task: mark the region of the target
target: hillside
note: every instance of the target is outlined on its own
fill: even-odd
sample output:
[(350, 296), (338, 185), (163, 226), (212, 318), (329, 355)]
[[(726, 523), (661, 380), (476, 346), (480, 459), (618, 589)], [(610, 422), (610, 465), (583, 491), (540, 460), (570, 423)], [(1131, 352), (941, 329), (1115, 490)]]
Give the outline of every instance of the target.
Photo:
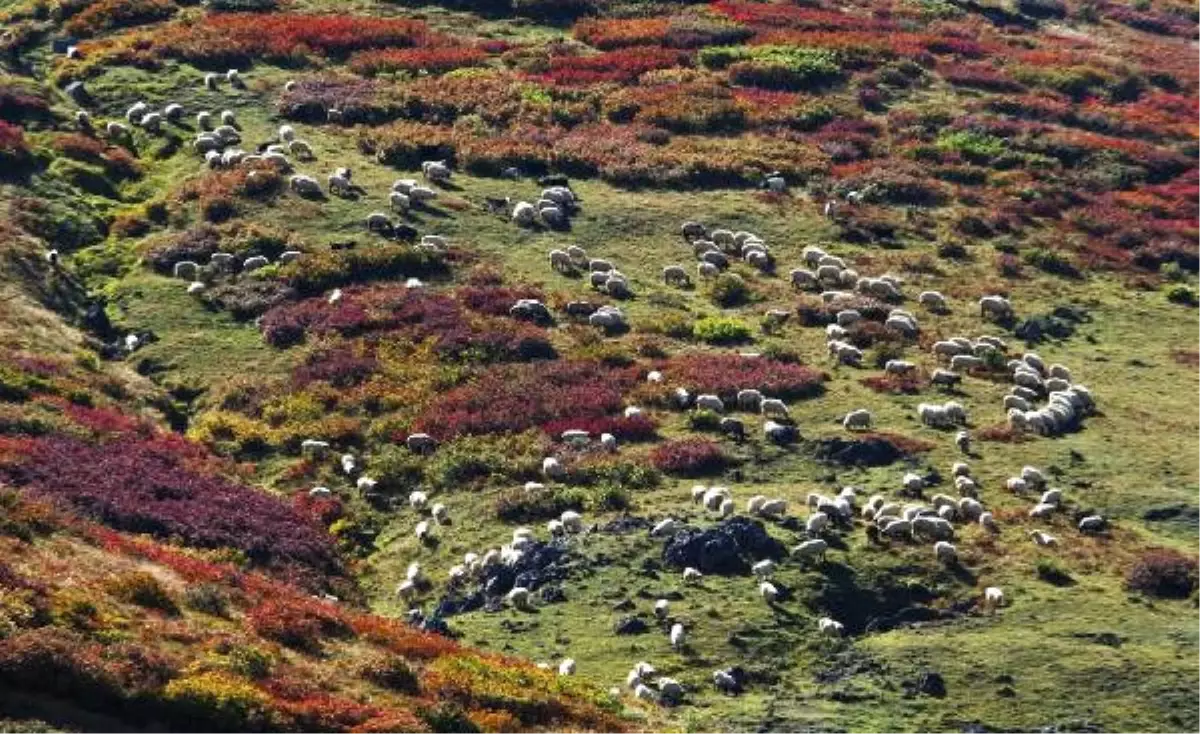
[[(1162, 0), (814, 1), (487, 0), (0, 0), (0, 653), (0, 729), (30, 730), (511, 731), (515, 730), (1194, 731), (1200, 724), (1197, 562), (1198, 498), (1198, 63), (1196, 7)], [(629, 682), (639, 660), (658, 671)]]

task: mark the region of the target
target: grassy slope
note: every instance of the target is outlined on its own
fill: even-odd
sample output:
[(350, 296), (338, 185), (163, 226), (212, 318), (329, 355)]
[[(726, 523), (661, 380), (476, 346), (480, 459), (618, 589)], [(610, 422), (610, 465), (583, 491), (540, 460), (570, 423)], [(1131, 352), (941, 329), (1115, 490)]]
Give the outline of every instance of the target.
[[(1024, 505), (997, 490), (1022, 464), (1061, 467), (1070, 500), (1095, 508), (1117, 521), (1119, 543), (1080, 538), (1064, 525), (1057, 534), (1067, 539), (1057, 558), (1080, 583), (1060, 589), (1037, 580), (1032, 567), (1041, 554), (1022, 538), (1021, 522), (1012, 523), (994, 552), (982, 547), (971, 530), (959, 544), (979, 582), (973, 588), (937, 570), (925, 547), (887, 553), (864, 548), (861, 530), (850, 536), (851, 551), (830, 553), (833, 572), (848, 566), (861, 574), (908, 565), (952, 597), (970, 596), (986, 585), (1001, 585), (1014, 603), (995, 618), (974, 617), (949, 624), (880, 634), (837, 645), (815, 639), (815, 610), (791, 601), (772, 611), (760, 602), (747, 579), (710, 579), (674, 607), (693, 629), (687, 654), (672, 652), (663, 634), (617, 639), (609, 632), (613, 603), (632, 596), (645, 613), (657, 595), (680, 587), (675, 574), (644, 575), (636, 569), (660, 550), (641, 535), (591, 537), (579, 545), (586, 562), (566, 588), (569, 601), (528, 615), (476, 613), (452, 620), (467, 642), (550, 661), (569, 655), (580, 661), (580, 675), (601, 685), (617, 685), (633, 661), (646, 658), (700, 693), (672, 721), (684, 728), (950, 729), (978, 721), (1006, 729), (1093, 721), (1108, 729), (1195, 729), (1195, 601), (1145, 603), (1122, 592), (1120, 580), (1132, 546), (1166, 544), (1195, 553), (1194, 526), (1147, 525), (1138, 518), (1149, 507), (1195, 500), (1198, 480), (1194, 442), (1200, 422), (1195, 406), (1196, 370), (1172, 360), (1171, 350), (1195, 346), (1196, 313), (1167, 304), (1159, 293), (1134, 291), (1102, 275), (1079, 284), (1039, 275), (1012, 285), (1020, 313), (1043, 312), (1068, 301), (1084, 305), (1095, 319), (1070, 340), (1037, 348), (1047, 360), (1064, 362), (1098, 396), (1101, 411), (1080, 434), (1019, 444), (982, 443), (973, 466), (988, 504), (1007, 509)], [(543, 253), (559, 243), (579, 244), (627, 271), (639, 296), (627, 309), (635, 326), (652, 322), (658, 309), (647, 297), (663, 290), (657, 276), (663, 265), (691, 260), (675, 233), (679, 221), (693, 219), (763, 234), (781, 263), (795, 263), (804, 245), (828, 242), (833, 232), (803, 197), (776, 206), (745, 192), (626, 192), (595, 182), (579, 183), (585, 209), (569, 234), (529, 234), (474, 209), (414, 217), (422, 232), (440, 233), (499, 260), (511, 282), (543, 282), (548, 289), (583, 296), (587, 286), (549, 274)], [(204, 312), (184, 295), (180, 283), (140, 271), (111, 285), (120, 326), (154, 330), (162, 339), (141, 354), (165, 366), (164, 382), (197, 386), (241, 373), (281, 374), (296, 356), (265, 347), (253, 326)], [(289, 227), (313, 243), (360, 233), (363, 214), (383, 206), (381, 193), (398, 174), (357, 155), (349, 134), (301, 126), (301, 135), (315, 144), (319, 161), (304, 168), (318, 174), (347, 163), (374, 197), (358, 202), (299, 203), (289, 195), (253, 216)], [(364, 581), (382, 612), (399, 613), (389, 593), (409, 560), (420, 556), (436, 579), (467, 551), (501, 543), (511, 530), (490, 518), (490, 497), (451, 494), (446, 500), (459, 518), (452, 539), (435, 552), (418, 551), (409, 531), (415, 518), (400, 512), (365, 569)], [(267, 137), (278, 122), (264, 114), (274, 88), (286, 75), (280, 70), (255, 69), (249, 93), (211, 94), (196, 88), (197, 71), (173, 69), (155, 76), (123, 68), (89, 83), (110, 114), (141, 97), (178, 100), (190, 109), (229, 107), (237, 111), (251, 141)], [(791, 406), (806, 438), (843, 435), (836, 421), (850, 407), (868, 407), (882, 428), (935, 441), (937, 447), (921, 460), (944, 471), (957, 457), (948, 437), (915, 424), (913, 407), (926, 396), (880, 396), (857, 383), (867, 372), (828, 368), (833, 377), (825, 398)], [(808, 491), (853, 483), (877, 492), (895, 489), (902, 468), (837, 472), (790, 453), (773, 451), (770, 462), (747, 467), (741, 484), (726, 478), (740, 500), (753, 493), (783, 496), (799, 507)], [(980, 245), (971, 264), (946, 264), (944, 277), (910, 276), (909, 293), (923, 286), (940, 288), (954, 299), (954, 313), (943, 317), (919, 314), (925, 331), (939, 335), (988, 333), (969, 305), (979, 279), (992, 279), (992, 249)], [(735, 662), (780, 678), (737, 699), (722, 699), (706, 684), (711, 669)], [(685, 500), (690, 482), (668, 482), (635, 498), (638, 515), (701, 518)], [(977, 427), (999, 423), (1001, 386), (968, 378), (963, 399)], [(862, 272), (880, 273), (933, 248), (911, 242), (899, 255), (835, 243), (832, 252), (856, 258)], [(199, 168), (192, 157), (177, 156), (153, 168), (147, 180), (122, 192), (133, 201)], [(944, 699), (906, 698), (898, 684), (928, 666), (942, 672), (951, 695)], [(778, 339), (812, 363), (825, 365), (822, 332), (789, 325)], [(740, 311), (751, 324), (755, 313), (793, 301), (785, 282), (747, 274), (764, 300)], [(469, 201), (518, 192), (507, 182), (456, 176), (457, 196)], [(788, 565), (779, 578), (804, 601), (822, 581), (822, 574)], [(816, 683), (816, 671), (854, 661), (862, 671), (830, 685)], [(700, 291), (672, 295), (695, 314), (717, 311)], [(1119, 648), (1104, 647), (1073, 635), (1112, 631), (1125, 640)], [(682, 432), (682, 419), (663, 415), (667, 433)], [(735, 630), (750, 642), (740, 653), (727, 639)], [(910, 349), (907, 357), (932, 368), (929, 356)], [(995, 694), (1005, 684), (1016, 693), (1010, 699)], [(789, 545), (795, 536), (777, 528), (774, 532)], [(532, 182), (523, 182), (520, 194), (536, 193)], [(363, 12), (380, 10), (374, 3), (357, 3)]]

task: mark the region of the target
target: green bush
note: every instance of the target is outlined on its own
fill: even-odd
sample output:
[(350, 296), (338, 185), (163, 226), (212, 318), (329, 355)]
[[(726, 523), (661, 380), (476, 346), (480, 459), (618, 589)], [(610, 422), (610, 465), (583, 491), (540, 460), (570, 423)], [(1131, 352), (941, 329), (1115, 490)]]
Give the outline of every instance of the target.
[(361, 677), (384, 688), (412, 695), (419, 693), (419, 680), (417, 674), (404, 658), (393, 655), (383, 655), (364, 664), (360, 669), (359, 673)]
[(528, 492), (521, 488), (505, 491), (495, 500), (494, 511), (497, 518), (506, 522), (523, 522), (556, 518), (567, 510), (582, 510), (587, 502), (586, 494), (582, 489), (557, 487)]
[(184, 591), (183, 600), (184, 605), (191, 609), (216, 617), (227, 618), (229, 614), (230, 599), (223, 589), (215, 584), (200, 583), (191, 585)]
[(421, 457), (413, 453), (403, 446), (391, 445), (383, 448), (371, 459), (368, 470), (378, 481), (377, 488), (381, 491), (407, 496), (410, 491), (418, 489), (424, 480), (424, 462)]
[(1196, 290), (1184, 285), (1174, 285), (1167, 291), (1167, 299), (1173, 303), (1194, 307), (1200, 303)]
[[(722, 273), (715, 279), (712, 289), (711, 298), (716, 304), (727, 308), (739, 305), (747, 301), (749, 297), (749, 288), (742, 277), (734, 273)], [(693, 335), (695, 329), (693, 324)]]
[(1039, 579), (1056, 586), (1069, 586), (1074, 584), (1074, 580), (1066, 569), (1059, 564), (1056, 560), (1047, 558), (1042, 558), (1037, 561), (1036, 570)]
[(699, 320), (694, 324), (693, 333), (696, 338), (709, 344), (731, 344), (749, 341), (751, 334), (751, 330), (746, 324), (739, 320), (734, 318), (718, 316), (711, 316)]
[(211, 671), (170, 681), (163, 691), (163, 702), (170, 718), (193, 730), (202, 730), (208, 727), (220, 731), (262, 731), (268, 729), (271, 715), (268, 696), (250, 683), (225, 672)]
[(797, 90), (819, 88), (841, 79), (842, 73), (839, 55), (827, 49), (765, 45), (752, 47), (736, 46), (714, 47), (703, 49), (699, 56), (701, 64), (712, 69), (729, 69), (730, 78), (735, 84), (773, 89), (786, 89)]
[(709, 432), (718, 431), (720, 427), (721, 416), (714, 412), (709, 410), (700, 409), (690, 413), (688, 419), (690, 428), (695, 431), (705, 431)]
[(972, 163), (987, 163), (1007, 152), (1007, 146), (1003, 139), (990, 135), (968, 131), (956, 131), (956, 132), (944, 134), (938, 138), (935, 144), (939, 150), (958, 153)]
[(518, 481), (534, 476), (539, 470), (542, 458), (543, 439), (537, 431), (528, 431), (514, 436), (471, 436), (461, 437), (440, 447), (431, 460), (426, 472), (429, 482), (435, 486), (455, 489), (493, 477), (504, 480)]
[(136, 571), (124, 574), (109, 581), (107, 587), (110, 593), (119, 600), (172, 615), (180, 613), (178, 607), (167, 591), (154, 576), (147, 572)]
[(1028, 264), (1034, 266), (1045, 272), (1069, 278), (1079, 278), (1083, 275), (1076, 265), (1065, 255), (1055, 250), (1044, 248), (1036, 248), (1025, 253), (1022, 259)]

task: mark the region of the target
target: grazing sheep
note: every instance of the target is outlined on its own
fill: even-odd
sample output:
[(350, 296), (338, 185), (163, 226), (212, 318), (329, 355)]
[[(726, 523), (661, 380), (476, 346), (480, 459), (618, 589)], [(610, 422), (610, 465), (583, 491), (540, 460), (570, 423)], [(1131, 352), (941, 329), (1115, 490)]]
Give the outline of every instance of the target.
[(792, 556), (801, 559), (818, 559), (823, 562), (829, 544), (823, 539), (816, 538), (805, 541), (801, 543), (791, 550)]
[(686, 567), (683, 572), (683, 579), (685, 583), (698, 583), (702, 580), (703, 575), (699, 570), (692, 567)]
[(682, 624), (676, 623), (671, 628), (669, 634), (669, 638), (672, 648), (679, 649), (685, 644), (686, 635), (685, 630)]
[(1031, 488), (1040, 488), (1045, 486), (1047, 480), (1044, 474), (1038, 468), (1031, 466), (1024, 466), (1021, 471), (1020, 476)]
[(829, 517), (826, 513), (818, 511), (809, 516), (806, 522), (806, 533), (811, 537), (819, 536), (829, 525)]
[(898, 375), (904, 375), (916, 369), (916, 365), (909, 361), (896, 359), (890, 359), (885, 364), (884, 369), (887, 374)]
[(1029, 532), (1029, 535), (1036, 545), (1044, 547), (1048, 547), (1057, 546), (1058, 543), (1057, 538), (1042, 531), (1034, 530)]
[(654, 606), (654, 613), (657, 618), (664, 619), (668, 616), (670, 604), (667, 599), (658, 599)]
[(961, 383), (962, 376), (951, 371), (940, 369), (935, 370), (930, 379), (931, 383), (940, 387), (954, 387)]
[(665, 702), (674, 704), (679, 702), (683, 698), (684, 692), (683, 686), (673, 679), (669, 678), (660, 678), (657, 682), (661, 699)]
[(1100, 532), (1104, 530), (1107, 524), (1105, 519), (1101, 516), (1097, 515), (1090, 515), (1081, 519), (1078, 524), (1079, 532), (1090, 533)]
[(772, 420), (769, 420), (764, 423), (763, 428), (764, 435), (767, 440), (780, 445), (793, 442), (798, 437), (798, 432), (795, 427), (778, 423)]
[(935, 556), (939, 562), (946, 564), (951, 565), (957, 562), (957, 552), (954, 545), (945, 541), (938, 541), (934, 546)]
[(528, 588), (517, 586), (510, 590), (506, 596), (506, 600), (516, 609), (524, 611), (531, 608), (531, 594)]
[(829, 617), (823, 617), (818, 620), (818, 631), (823, 635), (831, 637), (841, 637), (844, 631), (844, 625)]
[(918, 299), (919, 303), (935, 313), (941, 313), (947, 310), (946, 300), (944, 295), (937, 291), (924, 291), (919, 294)]
[(902, 485), (904, 489), (909, 492), (919, 492), (925, 487), (925, 482), (921, 476), (911, 472), (905, 474), (902, 479)]
[(422, 543), (426, 542), (432, 539), (432, 532), (429, 522), (422, 520), (416, 526), (414, 532), (418, 541)]
[(731, 672), (724, 670), (715, 670), (712, 675), (713, 684), (719, 690), (725, 693), (737, 693), (740, 687), (737, 680)]
[(542, 471), (545, 476), (549, 478), (560, 478), (566, 474), (565, 469), (558, 459), (553, 457), (547, 457), (543, 459), (542, 467)]
[(391, 221), (387, 214), (382, 212), (373, 212), (367, 216), (365, 221), (368, 231), (373, 232), (380, 232), (386, 234), (393, 232), (393, 226)]
[(781, 399), (763, 399), (760, 407), (761, 413), (765, 416), (776, 418), (783, 418), (785, 419), (789, 417), (789, 411), (785, 403)]
[(762, 581), (759, 586), (759, 593), (766, 602), (768, 604), (773, 604), (778, 596), (778, 588), (768, 581)]
[(650, 533), (651, 537), (662, 537), (674, 534), (678, 527), (678, 522), (671, 518), (667, 518), (655, 524)]
[(1012, 304), (1007, 298), (997, 295), (989, 295), (979, 299), (980, 312), (981, 316), (1004, 319), (1012, 317), (1014, 313)]
[(984, 606), (993, 611), (1003, 606), (1005, 602), (1005, 597), (1003, 592), (999, 587), (985, 587), (983, 601)]
[(968, 431), (964, 430), (959, 430), (955, 436), (955, 443), (960, 452), (967, 454), (970, 452), (971, 441), (971, 437)]
[(697, 396), (695, 403), (697, 409), (702, 410), (707, 410), (718, 413), (724, 413), (724, 404), (718, 396), (711, 394), (704, 394)]
[(872, 414), (867, 409), (856, 409), (846, 414), (843, 420), (843, 426), (845, 430), (850, 431), (869, 430), (872, 422)]
[(998, 526), (991, 512), (984, 512), (980, 514), (978, 521), (981, 527), (990, 532), (995, 533), (999, 530)]
[(761, 579), (766, 579), (772, 576), (776, 569), (776, 564), (772, 561), (768, 559), (754, 563), (751, 568), (752, 573), (757, 577)]

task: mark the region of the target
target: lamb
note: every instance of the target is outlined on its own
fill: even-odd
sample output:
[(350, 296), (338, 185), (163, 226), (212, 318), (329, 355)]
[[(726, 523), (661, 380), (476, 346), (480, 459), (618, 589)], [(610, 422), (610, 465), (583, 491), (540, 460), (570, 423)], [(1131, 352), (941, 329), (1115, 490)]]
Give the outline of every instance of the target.
[(802, 559), (818, 559), (823, 562), (829, 544), (824, 540), (817, 538), (804, 541), (791, 550), (792, 556)]
[(954, 545), (945, 541), (940, 541), (934, 544), (935, 557), (941, 562), (948, 565), (954, 565), (957, 561), (957, 552)]
[(848, 431), (869, 430), (872, 422), (872, 414), (867, 409), (856, 409), (846, 414), (843, 420), (843, 427)]
[(682, 624), (676, 623), (671, 628), (669, 634), (670, 645), (675, 649), (680, 649), (685, 643), (686, 633)]
[(773, 604), (778, 596), (778, 588), (768, 581), (762, 581), (759, 586), (759, 593), (766, 602), (768, 604)]

